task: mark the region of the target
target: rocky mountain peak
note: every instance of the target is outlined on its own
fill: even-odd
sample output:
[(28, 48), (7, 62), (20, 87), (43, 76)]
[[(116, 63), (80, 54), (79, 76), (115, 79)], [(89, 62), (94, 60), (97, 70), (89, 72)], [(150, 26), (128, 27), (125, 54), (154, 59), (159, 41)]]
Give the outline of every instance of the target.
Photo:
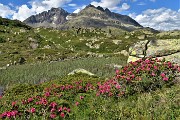
[(126, 15), (122, 15), (117, 13), (111, 12), (108, 8), (104, 9), (104, 8), (100, 6), (96, 7), (93, 5), (90, 4), (83, 9), (77, 14), (71, 14), (61, 8), (52, 8), (49, 10), (41, 13), (37, 15), (32, 16), (25, 20), (24, 22), (29, 25), (33, 27), (41, 27), (39, 26), (48, 27), (52, 27), (60, 29), (68, 29), (74, 27), (83, 27), (87, 28), (89, 27), (104, 28), (111, 27), (126, 30), (130, 31), (138, 28), (142, 28), (142, 26), (130, 17)]
[(88, 8), (95, 8), (95, 6), (91, 4), (90, 4), (86, 6), (85, 9)]
[(59, 24), (62, 24), (66, 22), (67, 21), (66, 18), (69, 14), (68, 12), (61, 8), (51, 8), (50, 10), (42, 12), (42, 13), (35, 15), (33, 15), (26, 19), (24, 22), (25, 23), (33, 27), (38, 27), (42, 26), (47, 27), (53, 27)]
[(104, 12), (104, 9), (101, 7), (100, 6), (96, 7), (97, 9)]

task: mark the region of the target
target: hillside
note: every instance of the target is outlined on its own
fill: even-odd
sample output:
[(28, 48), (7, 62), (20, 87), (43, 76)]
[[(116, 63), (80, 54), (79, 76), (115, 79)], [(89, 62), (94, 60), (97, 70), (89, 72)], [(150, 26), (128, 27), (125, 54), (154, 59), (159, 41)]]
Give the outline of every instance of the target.
[[(139, 40), (138, 36), (145, 35), (147, 33), (132, 33), (123, 31), (116, 29), (102, 29), (88, 28), (90, 29), (84, 28), (74, 28), (70, 30), (64, 30), (62, 31), (50, 28), (34, 28), (30, 27), (19, 21), (14, 21), (2, 18), (0, 18), (0, 29), (1, 27), (0, 36), (0, 67), (18, 64), (31, 63), (35, 63), (38, 61), (60, 61), (66, 59), (82, 58), (94, 56), (98, 57), (99, 56), (107, 56), (117, 54), (121, 54), (120, 52), (123, 50), (128, 50), (128, 46)], [(146, 30), (150, 33), (147, 37), (152, 37), (154, 32), (149, 30)]]

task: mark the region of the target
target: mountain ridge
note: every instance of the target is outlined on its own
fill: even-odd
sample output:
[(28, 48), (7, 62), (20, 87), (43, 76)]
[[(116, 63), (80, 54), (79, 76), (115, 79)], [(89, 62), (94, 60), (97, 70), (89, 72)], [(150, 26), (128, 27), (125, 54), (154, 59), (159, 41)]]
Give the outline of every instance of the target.
[(78, 13), (69, 13), (63, 9), (61, 8), (51, 8), (50, 10), (46, 11), (43, 12), (36, 15), (31, 16), (25, 20), (23, 22), (33, 27), (51, 27), (59, 29), (70, 29), (74, 27), (89, 28), (89, 27), (100, 28), (107, 28), (109, 27), (121, 29), (127, 31), (132, 31), (138, 28), (144, 28), (140, 24), (130, 17), (126, 15), (122, 15), (117, 13), (112, 12), (107, 8), (103, 9), (105, 8), (99, 7), (101, 6), (96, 7), (90, 4), (87, 6)]

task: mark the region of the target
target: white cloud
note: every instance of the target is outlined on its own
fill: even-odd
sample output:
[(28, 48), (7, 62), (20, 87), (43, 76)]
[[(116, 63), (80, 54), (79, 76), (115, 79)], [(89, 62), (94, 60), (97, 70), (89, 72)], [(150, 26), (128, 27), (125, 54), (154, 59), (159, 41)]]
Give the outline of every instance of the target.
[(120, 12), (124, 10), (128, 10), (130, 7), (131, 6), (126, 3), (122, 3), (121, 7), (120, 5), (122, 0), (101, 0), (100, 2), (96, 2), (96, 1), (91, 2), (91, 4), (97, 7), (98, 6), (100, 6), (104, 8), (109, 8), (111, 10), (115, 11)]
[(149, 9), (145, 11), (144, 10), (141, 14), (137, 15), (134, 13), (128, 15), (133, 18), (138, 22), (145, 27), (151, 27), (158, 30), (169, 30), (180, 29), (179, 27), (180, 25), (180, 10), (176, 11), (171, 10), (171, 9), (164, 8), (161, 8), (157, 9)]
[(76, 4), (68, 4), (68, 6), (72, 7), (76, 7), (78, 5)]
[(4, 18), (8, 18), (13, 15), (14, 12), (15, 14), (15, 11), (11, 10), (9, 6), (4, 5), (0, 3), (0, 16)]
[(123, 3), (122, 6), (122, 10), (128, 10), (130, 7), (127, 3)]
[(87, 6), (85, 5), (84, 5), (80, 7), (76, 7), (76, 10), (72, 13), (78, 13)]
[(113, 9), (119, 5), (121, 1), (122, 0), (101, 0), (100, 2), (96, 2), (96, 1), (91, 2), (92, 5), (96, 6), (100, 6), (106, 8)]
[(82, 9), (77, 9), (72, 13), (79, 13), (81, 10)]
[(17, 9), (19, 9), (18, 12), (14, 13), (12, 17), (13, 19), (17, 19), (21, 21), (22, 21), (26, 18), (27, 18), (31, 15), (35, 14), (35, 12), (30, 9), (29, 9), (27, 5), (22, 5), (22, 6)]
[(73, 0), (33, 0), (29, 2), (30, 7), (26, 6), (28, 5), (23, 5), (19, 7), (17, 12), (13, 14), (13, 19), (17, 19), (22, 21), (29, 17), (30, 16), (34, 14), (36, 14), (40, 13), (44, 11), (46, 11), (52, 8), (53, 7), (58, 8), (56, 7), (61, 7), (66, 4), (71, 2)]
[(7, 4), (11, 7), (13, 7), (15, 6), (11, 3), (9, 3)]

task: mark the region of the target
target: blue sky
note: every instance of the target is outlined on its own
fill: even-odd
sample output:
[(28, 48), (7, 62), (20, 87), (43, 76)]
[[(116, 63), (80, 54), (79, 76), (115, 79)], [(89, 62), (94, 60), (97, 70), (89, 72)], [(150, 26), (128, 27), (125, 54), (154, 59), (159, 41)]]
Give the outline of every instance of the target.
[(104, 8), (109, 8), (111, 11), (116, 12), (122, 14), (128, 15), (134, 19), (142, 25), (146, 27), (151, 27), (160, 30), (168, 30), (179, 29), (180, 23), (180, 0), (0, 0), (0, 16), (5, 17), (3, 18), (17, 19), (22, 21), (28, 17), (32, 15), (40, 13), (44, 11), (46, 11), (53, 7), (61, 7), (68, 11), (69, 12), (73, 12), (77, 13), (87, 5), (92, 4), (96, 6), (101, 6)]

